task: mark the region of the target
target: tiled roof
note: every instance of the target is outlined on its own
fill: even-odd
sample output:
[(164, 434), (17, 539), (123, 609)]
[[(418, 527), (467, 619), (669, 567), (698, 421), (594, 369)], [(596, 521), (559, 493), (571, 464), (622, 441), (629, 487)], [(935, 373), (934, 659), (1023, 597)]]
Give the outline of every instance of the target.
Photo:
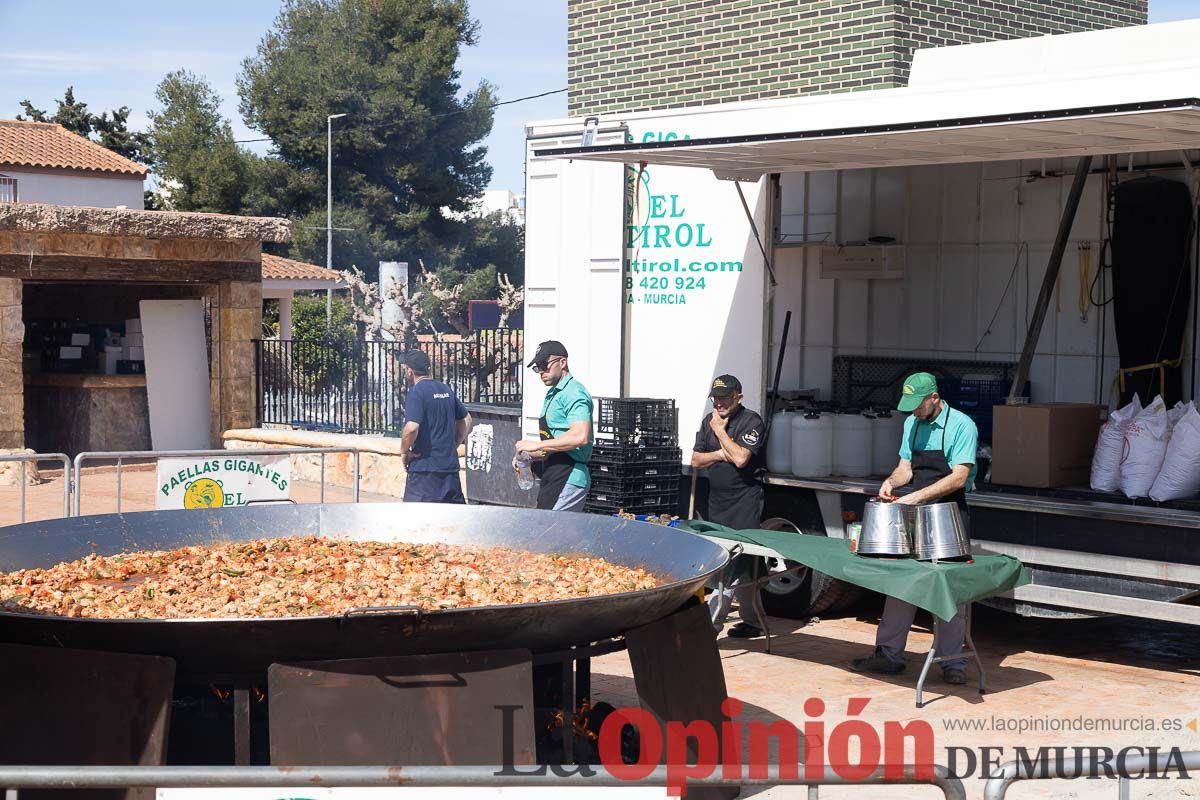
[(279, 256), (262, 253), (262, 276), (264, 280), (285, 280), (326, 281), (332, 283), (342, 283), (342, 277), (339, 272), (318, 266)]
[(143, 166), (68, 130), (57, 124), (0, 119), (0, 166), (69, 169), (85, 170), (144, 177), (148, 170)]

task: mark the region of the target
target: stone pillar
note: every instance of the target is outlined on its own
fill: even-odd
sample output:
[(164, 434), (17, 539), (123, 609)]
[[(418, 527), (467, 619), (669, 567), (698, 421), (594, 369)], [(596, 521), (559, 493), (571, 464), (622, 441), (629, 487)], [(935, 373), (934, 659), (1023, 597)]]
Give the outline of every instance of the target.
[(22, 281), (14, 278), (0, 278), (0, 449), (18, 449), (24, 447), (24, 411), (23, 352), (24, 327), (22, 309)]
[(261, 338), (262, 320), (262, 287), (260, 282), (222, 281), (219, 287), (219, 314), (214, 307), (213, 377), (216, 382), (214, 447), (220, 447), (220, 436), (225, 430), (251, 428), (255, 426), (257, 391), (254, 340)]

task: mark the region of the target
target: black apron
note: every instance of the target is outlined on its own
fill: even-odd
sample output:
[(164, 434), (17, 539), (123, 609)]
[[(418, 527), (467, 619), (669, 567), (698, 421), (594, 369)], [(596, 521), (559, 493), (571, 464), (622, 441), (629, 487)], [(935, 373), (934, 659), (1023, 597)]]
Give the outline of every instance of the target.
[[(566, 485), (575, 463), (575, 459), (565, 452), (548, 453), (545, 458), (532, 462), (531, 469), (540, 480), (536, 508), (541, 509), (552, 510)], [(554, 438), (550, 433), (547, 418), (544, 414), (539, 420), (539, 437), (542, 442)]]
[[(942, 429), (940, 449), (916, 451), (915, 446), (917, 424), (913, 424), (913, 430), (910, 441), (910, 449), (912, 453), (912, 487), (914, 491), (923, 489), (952, 474), (952, 468), (947, 459), (944, 450), (946, 430), (951, 414), (955, 413), (953, 409), (949, 409), (946, 422)], [(969, 524), (965, 487), (939, 499), (934, 502), (954, 502), (958, 505), (964, 524)]]

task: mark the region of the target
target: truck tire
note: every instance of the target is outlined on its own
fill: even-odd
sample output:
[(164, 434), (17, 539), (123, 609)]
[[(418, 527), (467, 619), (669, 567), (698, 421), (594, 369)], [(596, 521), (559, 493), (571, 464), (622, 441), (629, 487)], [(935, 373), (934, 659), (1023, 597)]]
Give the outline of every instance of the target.
[[(785, 573), (764, 583), (760, 593), (764, 609), (768, 615), (794, 619), (835, 611), (853, 604), (861, 595), (860, 587), (842, 582), (814, 570), (806, 568), (793, 572), (786, 572), (798, 564), (789, 560), (763, 558), (766, 574)], [(785, 518), (775, 517), (761, 522), (761, 529), (777, 531), (791, 531), (805, 536), (798, 526)]]

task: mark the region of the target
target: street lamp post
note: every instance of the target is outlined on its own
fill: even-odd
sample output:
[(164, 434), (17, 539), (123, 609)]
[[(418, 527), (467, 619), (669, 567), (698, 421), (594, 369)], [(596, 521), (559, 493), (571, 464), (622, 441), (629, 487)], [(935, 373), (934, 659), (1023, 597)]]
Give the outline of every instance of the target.
[[(327, 226), (326, 230), (327, 248), (327, 256), (326, 263), (327, 269), (332, 269), (332, 123), (332, 119), (346, 117), (345, 113), (328, 115), (327, 120)], [(332, 289), (326, 289), (327, 328), (332, 326)]]

